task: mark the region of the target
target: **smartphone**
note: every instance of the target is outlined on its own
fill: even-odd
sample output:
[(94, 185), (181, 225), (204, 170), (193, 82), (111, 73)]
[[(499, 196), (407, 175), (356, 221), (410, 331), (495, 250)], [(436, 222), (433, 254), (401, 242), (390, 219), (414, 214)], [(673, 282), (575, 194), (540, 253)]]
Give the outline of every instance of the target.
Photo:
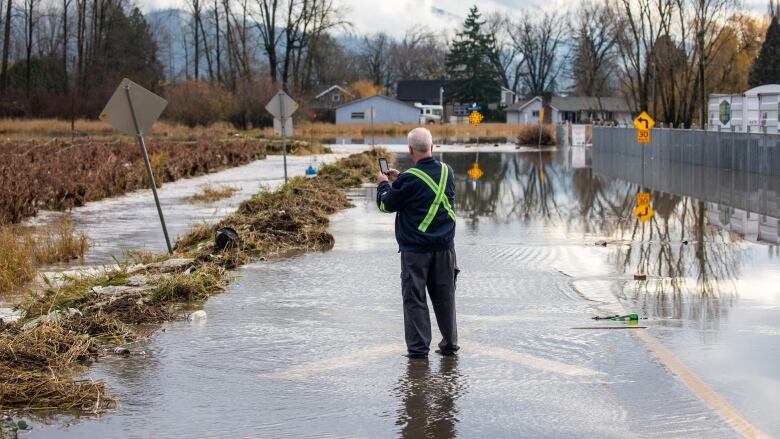
[(381, 173), (383, 174), (387, 174), (389, 170), (389, 167), (386, 158), (379, 158), (378, 160)]

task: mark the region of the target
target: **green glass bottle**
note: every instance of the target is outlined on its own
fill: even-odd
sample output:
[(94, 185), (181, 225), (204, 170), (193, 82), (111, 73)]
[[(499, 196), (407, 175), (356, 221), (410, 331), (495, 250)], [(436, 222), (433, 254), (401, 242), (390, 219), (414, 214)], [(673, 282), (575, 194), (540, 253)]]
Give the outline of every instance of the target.
[(610, 318), (609, 320), (616, 321), (638, 321), (639, 319), (638, 315), (634, 313), (630, 314), (621, 316), (615, 316)]

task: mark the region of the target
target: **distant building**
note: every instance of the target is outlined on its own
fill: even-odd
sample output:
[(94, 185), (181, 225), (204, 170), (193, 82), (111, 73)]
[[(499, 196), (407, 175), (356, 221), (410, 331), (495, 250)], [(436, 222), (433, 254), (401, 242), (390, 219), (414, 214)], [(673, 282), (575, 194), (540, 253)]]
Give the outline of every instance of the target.
[[(549, 123), (560, 124), (568, 122), (575, 124), (585, 124), (599, 121), (608, 122), (615, 122), (621, 124), (630, 124), (632, 120), (632, 111), (626, 100), (619, 97), (567, 97), (553, 96), (547, 106), (549, 113), (545, 115), (545, 122)], [(517, 102), (506, 108), (507, 124), (538, 124), (543, 104), (543, 98), (538, 96), (529, 100)]]
[(310, 111), (309, 116), (310, 120), (333, 123), (335, 120), (335, 108), (349, 101), (353, 100), (355, 96), (344, 88), (338, 85), (333, 85), (321, 88), (310, 101), (308, 106)]
[(397, 123), (416, 124), (420, 122), (420, 109), (412, 105), (387, 96), (377, 95), (352, 101), (336, 108), (335, 120), (336, 124), (371, 124), (371, 113), (373, 110), (373, 124), (380, 124)]
[(442, 105), (443, 88), (445, 87), (445, 80), (402, 80), (397, 82), (396, 89), (396, 98), (401, 101), (411, 103), (419, 103), (425, 105)]
[(333, 85), (319, 91), (315, 96), (310, 106), (313, 109), (334, 109), (346, 102), (355, 98), (354, 95), (345, 89), (338, 85)]
[(766, 130), (771, 133), (777, 133), (780, 120), (780, 85), (772, 84), (756, 87), (739, 94), (713, 94), (709, 96), (708, 109), (708, 130), (733, 130), (739, 132), (745, 132), (749, 130), (756, 132)]
[(501, 89), (501, 97), (499, 103), (501, 107), (507, 107), (512, 105), (517, 102), (517, 97), (515, 92), (507, 88), (502, 86)]

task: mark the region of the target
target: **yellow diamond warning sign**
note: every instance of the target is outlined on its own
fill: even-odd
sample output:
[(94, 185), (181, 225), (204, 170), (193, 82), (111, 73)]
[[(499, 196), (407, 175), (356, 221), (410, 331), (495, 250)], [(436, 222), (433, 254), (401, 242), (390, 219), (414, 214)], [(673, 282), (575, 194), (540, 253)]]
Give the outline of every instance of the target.
[(643, 223), (651, 219), (654, 215), (654, 211), (650, 205), (651, 201), (650, 193), (646, 192), (638, 192), (636, 200), (636, 207), (633, 211), (633, 216), (640, 220)]
[(641, 114), (634, 119), (633, 123), (639, 130), (644, 129), (648, 130), (652, 128), (655, 124), (654, 120), (647, 112), (643, 111)]
[(475, 110), (469, 114), (468, 118), (469, 122), (473, 125), (478, 125), (483, 121), (484, 117), (479, 111)]
[(643, 112), (633, 120), (633, 124), (637, 127), (637, 143), (642, 144), (650, 143), (651, 135), (651, 130), (655, 123), (654, 119), (646, 112)]
[(479, 167), (478, 163), (474, 163), (472, 167), (467, 172), (467, 174), (471, 180), (477, 180), (483, 176), (484, 174), (482, 170)]

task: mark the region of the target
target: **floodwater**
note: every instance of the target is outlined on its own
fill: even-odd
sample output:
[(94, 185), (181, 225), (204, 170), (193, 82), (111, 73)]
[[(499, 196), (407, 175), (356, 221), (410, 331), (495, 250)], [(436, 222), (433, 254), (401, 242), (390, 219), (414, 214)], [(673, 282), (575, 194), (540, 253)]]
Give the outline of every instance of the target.
[[(241, 202), (264, 188), (272, 189), (282, 183), (284, 176), (283, 157), (279, 155), (270, 155), (265, 159), (215, 173), (163, 184), (158, 192), (171, 243), (175, 243), (177, 237), (187, 233), (194, 225), (207, 222), (213, 223), (235, 210)], [(140, 190), (125, 195), (97, 202), (91, 202), (70, 212), (71, 219), (77, 227), (87, 232), (91, 245), (83, 261), (86, 265), (111, 264), (127, 250), (139, 250), (162, 253), (167, 251), (164, 237), (151, 190)], [(303, 175), (310, 164), (314, 166), (337, 159), (339, 155), (328, 154), (309, 156), (287, 156), (289, 177)], [(219, 186), (230, 186), (238, 189), (231, 197), (209, 203), (192, 203), (186, 199), (201, 192), (203, 186), (208, 184)], [(57, 212), (44, 212), (32, 221), (48, 221), (52, 216), (61, 215)]]
[[(462, 351), (457, 358), (405, 359), (397, 250), (393, 236), (393, 217), (377, 211), (372, 187), (353, 191), (355, 207), (334, 216), (331, 229), (337, 242), (332, 251), (243, 266), (227, 292), (205, 303), (206, 323), (171, 322), (138, 347), (146, 355), (103, 359), (91, 369), (90, 377), (104, 380), (121, 404), (118, 410), (98, 418), (57, 418), (36, 426), (26, 437), (350, 437), (450, 438), (455, 437), (739, 437), (733, 417), (768, 435), (780, 436), (780, 371), (780, 276), (776, 267), (780, 256), (768, 230), (754, 235), (748, 214), (697, 194), (652, 193), (656, 217), (643, 226), (629, 216), (639, 184), (630, 177), (614, 177), (622, 165), (620, 157), (592, 157), (583, 149), (496, 152), (490, 147), (452, 151), (443, 146), (436, 152), (456, 170), (458, 223), (456, 243), (460, 268), (457, 303)], [(691, 376), (699, 378), (713, 393), (692, 390), (670, 370), (647, 339), (659, 341)], [(631, 312), (640, 314), (647, 329), (577, 329), (596, 326), (626, 327), (623, 323), (595, 322), (591, 316)], [(713, 396), (728, 402), (731, 424), (710, 406)], [(486, 175), (478, 182), (466, 181), (465, 172), (477, 160)], [(648, 274), (648, 281), (632, 280), (637, 270)], [(603, 239), (607, 247), (593, 245)]]

